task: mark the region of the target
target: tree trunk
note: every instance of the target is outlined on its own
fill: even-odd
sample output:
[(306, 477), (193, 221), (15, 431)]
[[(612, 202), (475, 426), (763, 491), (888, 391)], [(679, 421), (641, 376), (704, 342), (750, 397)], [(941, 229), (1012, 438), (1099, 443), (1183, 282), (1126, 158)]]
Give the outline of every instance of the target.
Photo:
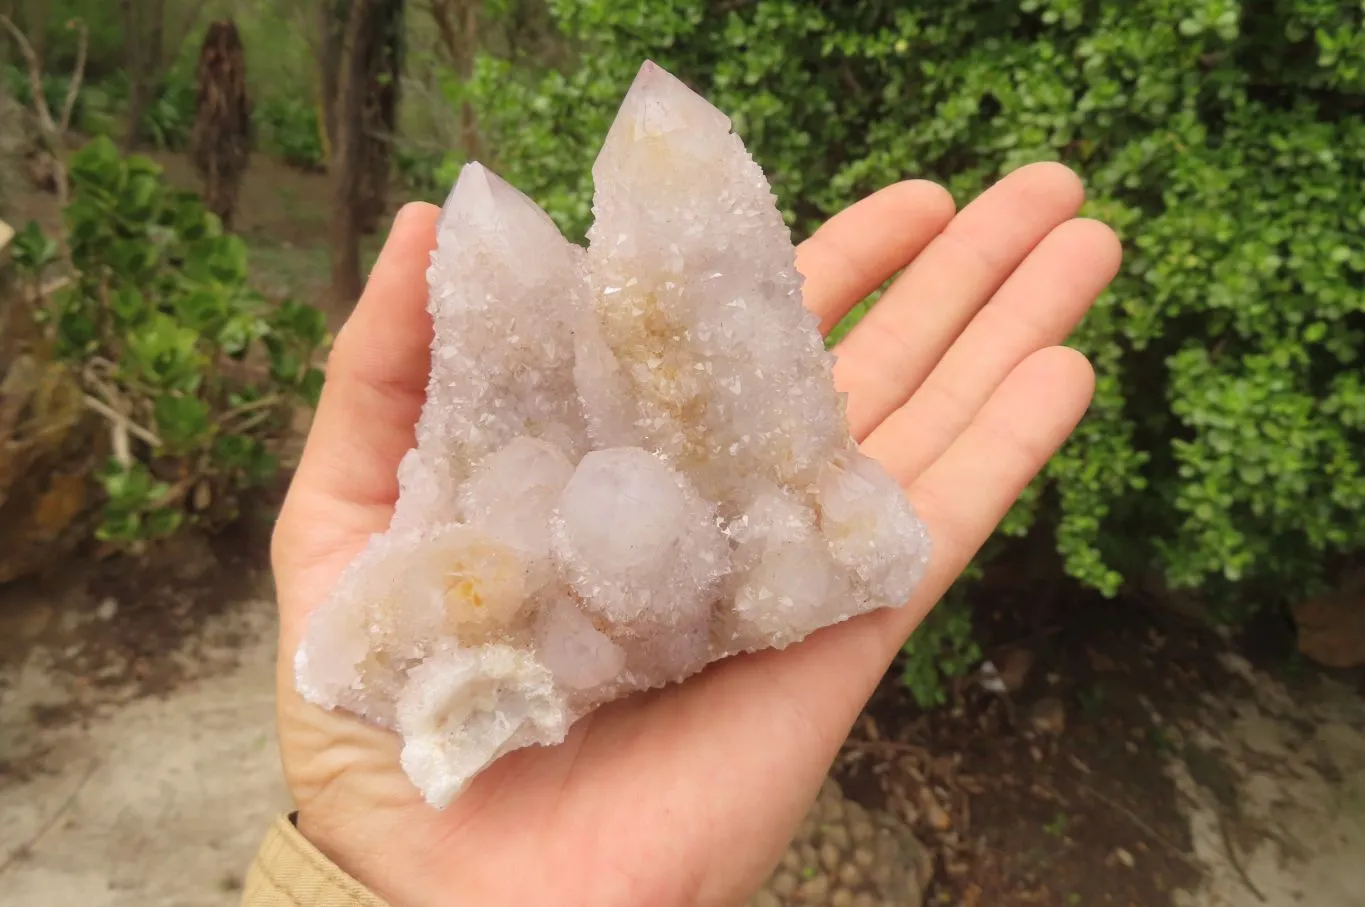
[(129, 151), (135, 149), (142, 138), (142, 122), (147, 109), (155, 99), (163, 69), (164, 49), (165, 0), (121, 0), (125, 27), (124, 34), (127, 51), (127, 66), (130, 84), (127, 130), (124, 147)]
[(331, 166), (336, 150), (336, 107), (339, 78), (338, 68), (348, 15), (349, 0), (320, 0), (317, 7), (319, 23), (319, 75), (323, 117), (322, 122), (327, 151), (325, 165)]
[(361, 231), (368, 235), (377, 232), (387, 208), (389, 187), (397, 133), (403, 69), (405, 0), (371, 0), (374, 6), (372, 36), (367, 42), (361, 144), (361, 184), (357, 199)]
[(337, 88), (333, 105), (334, 133), (332, 166), (334, 201), (332, 236), (332, 277), (333, 293), (340, 304), (354, 303), (363, 289), (360, 259), (360, 223), (357, 198), (361, 185), (361, 165), (360, 144), (362, 136), (365, 76), (365, 38), (373, 32), (372, 0), (351, 0), (336, 57)]
[(190, 144), (191, 158), (204, 184), (204, 198), (207, 208), (217, 215), (225, 228), (231, 229), (241, 178), (248, 165), (252, 133), (250, 103), (247, 91), (245, 54), (235, 22), (231, 19), (211, 23), (202, 46), (197, 73), (197, 95), (196, 116)]
[[(462, 82), (467, 85), (473, 76), (475, 60), (480, 44), (480, 3), (476, 0), (431, 0), (430, 11), (435, 21), (450, 62)], [(466, 95), (460, 106), (460, 145), (466, 160), (479, 160), (482, 154), (477, 115), (472, 103)]]
[[(358, 87), (362, 124), (356, 152), (360, 159), (356, 201), (361, 232), (367, 234), (375, 232), (386, 209), (402, 80), (405, 0), (369, 0), (366, 27), (355, 47), (361, 82)], [(340, 88), (345, 26), (349, 23), (352, 0), (321, 0), (318, 6), (322, 39), (319, 64), (323, 101), (323, 117), (329, 152), (329, 167), (337, 158)]]

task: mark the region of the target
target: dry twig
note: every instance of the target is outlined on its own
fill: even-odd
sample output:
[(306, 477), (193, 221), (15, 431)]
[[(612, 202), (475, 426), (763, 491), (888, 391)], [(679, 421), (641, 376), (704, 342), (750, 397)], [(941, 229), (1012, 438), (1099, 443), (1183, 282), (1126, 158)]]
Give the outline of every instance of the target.
[(850, 752), (885, 752), (900, 755), (914, 756), (926, 760), (930, 757), (928, 750), (923, 747), (906, 742), (887, 740), (848, 740), (844, 746), (844, 750)]
[(1162, 844), (1175, 856), (1191, 868), (1202, 873), (1204, 868), (1180, 847), (1158, 831), (1134, 812), (1101, 792), (1088, 783), (1078, 778), (1076, 782), (1080, 789), (1097, 800), (1122, 814), (1140, 830), (1152, 839)]
[(121, 428), (129, 434), (154, 447), (160, 447), (162, 442), (156, 434), (134, 422), (130, 418), (91, 395), (86, 394), (83, 399), (87, 407), (109, 420), (116, 427)]
[(83, 81), (88, 49), (88, 29), (82, 20), (70, 20), (68, 27), (77, 30), (78, 39), (76, 63), (69, 80), (60, 120), (54, 119), (52, 111), (47, 102), (42, 83), (42, 66), (30, 42), (9, 16), (0, 15), (0, 25), (9, 33), (25, 62), (33, 105), (46, 146), (54, 161), (54, 177), (59, 203), (64, 207), (69, 199), (69, 183), (64, 157), (64, 143), (77, 97)]
[(69, 131), (76, 101), (83, 81), (88, 52), (88, 30), (83, 22), (73, 21), (70, 27), (76, 27), (78, 34), (77, 57), (68, 86), (58, 127), (59, 133), (63, 136)]

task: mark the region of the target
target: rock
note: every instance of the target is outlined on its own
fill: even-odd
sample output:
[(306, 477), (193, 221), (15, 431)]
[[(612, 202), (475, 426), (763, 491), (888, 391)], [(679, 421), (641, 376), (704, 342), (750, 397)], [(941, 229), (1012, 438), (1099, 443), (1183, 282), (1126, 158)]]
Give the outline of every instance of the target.
[(1029, 721), (1032, 728), (1039, 733), (1056, 736), (1061, 734), (1065, 731), (1066, 723), (1066, 710), (1061, 701), (1055, 697), (1044, 697), (1033, 704), (1029, 711)]
[(984, 662), (980, 669), (981, 684), (987, 691), (1003, 694), (1011, 694), (1019, 692), (1023, 687), (1036, 661), (1036, 654), (1031, 650), (1017, 647), (1008, 650), (997, 660)]
[(112, 597), (107, 597), (101, 602), (96, 611), (96, 616), (99, 620), (108, 621), (112, 619), (117, 613), (119, 605), (118, 601)]
[(768, 890), (761, 890), (750, 903), (750, 907), (783, 907), (783, 902), (777, 895)]
[(1365, 567), (1348, 572), (1332, 590), (1296, 604), (1291, 610), (1298, 628), (1298, 648), (1303, 655), (1326, 667), (1342, 669), (1356, 668), (1365, 665)]
[(841, 887), (856, 889), (863, 883), (865, 876), (859, 865), (845, 858), (839, 870), (839, 883)]
[(925, 574), (931, 547), (928, 531), (894, 478), (854, 443), (817, 320), (804, 306), (792, 239), (767, 179), (724, 114), (659, 67), (646, 62), (629, 90), (593, 166), (595, 220), (586, 250), (567, 241), (537, 204), (477, 163), (465, 165), (442, 212), (428, 276), (433, 335), (429, 388), (411, 449), (398, 469), (399, 494), (391, 526), (362, 551), (310, 619), (295, 661), (296, 687), (314, 705), (348, 710), (403, 737), (402, 767), (432, 806), (443, 808), (492, 762), (521, 747), (559, 744), (574, 723), (608, 701), (687, 679), (718, 659), (797, 642), (817, 630), (876, 609), (902, 607)]
[(951, 816), (948, 812), (939, 802), (931, 790), (926, 787), (920, 789), (920, 802), (922, 813), (930, 826), (940, 832), (948, 830), (952, 824)]
[[(819, 820), (803, 822), (797, 839), (790, 844), (780, 866), (747, 907), (923, 907), (923, 891), (931, 878), (933, 862), (929, 854), (902, 820), (880, 811), (869, 811), (844, 797), (836, 782), (828, 781), (808, 813)], [(852, 826), (868, 829), (861, 843)]]
[(821, 874), (817, 874), (808, 879), (804, 880), (797, 890), (797, 896), (801, 902), (815, 904), (821, 903), (829, 896), (830, 886), (830, 881), (828, 876)]
[(40, 572), (67, 554), (89, 533), (95, 519), (98, 497), (90, 475), (108, 447), (98, 419), (84, 407), (82, 391), (67, 367), (25, 350), (33, 326), (9, 322), (0, 327), (0, 584)]
[(1133, 868), (1135, 865), (1135, 860), (1132, 854), (1127, 850), (1123, 848), (1118, 848), (1113, 852), (1114, 859), (1122, 865), (1128, 868)]
[(826, 839), (819, 852), (821, 865), (827, 872), (837, 872), (845, 856), (844, 852), (830, 840)]
[(789, 871), (783, 871), (776, 874), (769, 882), (768, 889), (782, 902), (793, 895), (797, 888), (798, 882), (797, 875)]

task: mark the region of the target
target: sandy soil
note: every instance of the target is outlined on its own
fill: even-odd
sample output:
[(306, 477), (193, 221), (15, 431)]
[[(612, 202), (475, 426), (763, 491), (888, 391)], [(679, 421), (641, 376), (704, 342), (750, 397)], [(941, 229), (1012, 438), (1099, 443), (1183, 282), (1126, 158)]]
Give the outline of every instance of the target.
[(166, 696), (129, 697), (126, 688), (96, 688), (76, 683), (68, 673), (52, 668), (55, 653), (42, 647), (0, 673), (0, 810), (0, 903), (8, 907), (226, 907), (237, 902), (243, 873), (271, 816), (289, 804), (278, 770), (273, 729), (273, 604), (260, 600), (246, 602), (210, 623), (176, 655), (195, 660), (197, 675)]
[(1196, 892), (1176, 896), (1178, 907), (1238, 907), (1263, 903), (1275, 907), (1357, 907), (1365, 904), (1365, 702), (1358, 691), (1327, 678), (1314, 677), (1291, 692), (1284, 683), (1258, 672), (1237, 656), (1224, 655), (1223, 665), (1246, 683), (1248, 693), (1232, 700), (1206, 696), (1202, 705), (1208, 719), (1187, 743), (1187, 759), (1173, 761), (1169, 769), (1186, 801), (1195, 855), (1208, 869), (1204, 886)]

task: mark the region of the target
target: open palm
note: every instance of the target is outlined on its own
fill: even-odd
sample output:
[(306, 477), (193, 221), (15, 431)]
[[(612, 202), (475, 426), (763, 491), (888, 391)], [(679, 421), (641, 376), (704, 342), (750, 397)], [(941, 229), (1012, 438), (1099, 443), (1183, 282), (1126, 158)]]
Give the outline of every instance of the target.
[(1094, 387), (1090, 365), (1062, 342), (1118, 268), (1119, 244), (1107, 226), (1076, 217), (1084, 193), (1074, 174), (1057, 164), (1038, 164), (1014, 172), (957, 215), (947, 191), (928, 182), (904, 182), (882, 190), (832, 219), (798, 250), (806, 301), (828, 331), (848, 309), (902, 268), (906, 270), (839, 348), (836, 372), (855, 438), (899, 479), (932, 532), (935, 546), (930, 572), (911, 603), (831, 627), (784, 651), (741, 656), (715, 664), (685, 683), (613, 703), (579, 722), (562, 746), (519, 750), (496, 763), (444, 812), (429, 808), (399, 768), (399, 739), (348, 715), (305, 704), (293, 690), (292, 659), (306, 620), (371, 534), (386, 529), (396, 497), (398, 461), (412, 445), (429, 368), (425, 270), (435, 239), (435, 207), (413, 204), (400, 214), (363, 297), (337, 339), (316, 420), (276, 530), (272, 553), (282, 617), (278, 697), (282, 754), (302, 833), (342, 868), (396, 907), (592, 904), (598, 907), (705, 907), (743, 903), (774, 867), (852, 723), (902, 644), (1084, 413)]

